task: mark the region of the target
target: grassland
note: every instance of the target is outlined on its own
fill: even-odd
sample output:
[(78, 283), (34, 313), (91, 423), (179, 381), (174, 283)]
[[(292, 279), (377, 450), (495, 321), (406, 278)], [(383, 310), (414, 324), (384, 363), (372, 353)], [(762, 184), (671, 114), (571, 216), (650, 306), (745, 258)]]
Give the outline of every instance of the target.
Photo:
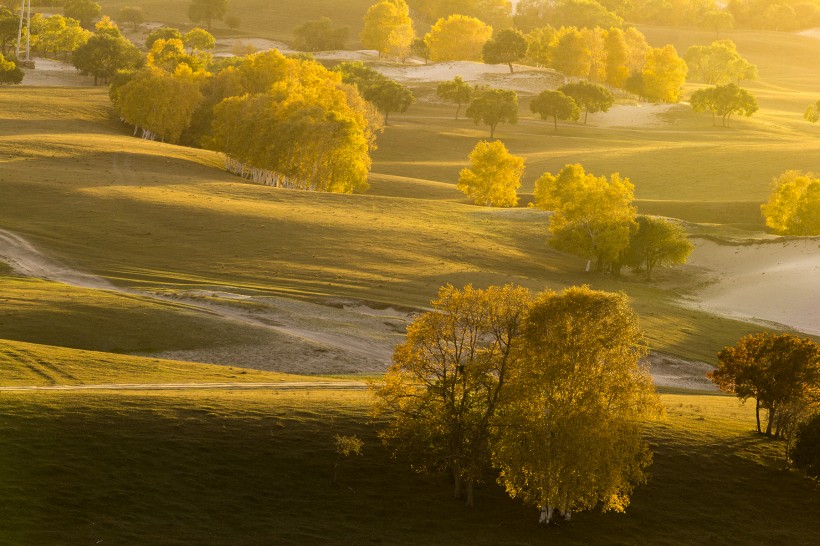
[[(536, 511), (509, 500), (492, 483), (479, 489), (476, 510), (468, 510), (451, 498), (446, 478), (415, 476), (402, 461), (391, 459), (376, 438), (367, 416), (366, 392), (238, 392), (224, 393), (5, 393), (0, 399), (0, 513), (4, 513), (3, 544), (112, 543), (145, 544), (374, 543), (523, 544), (547, 541), (565, 544), (816, 544), (820, 537), (816, 516), (820, 507), (820, 491), (809, 482), (782, 468), (781, 444), (762, 440), (752, 433), (752, 407), (740, 407), (735, 399), (721, 396), (663, 395), (670, 420), (652, 426), (647, 433), (656, 453), (650, 484), (638, 489), (626, 514), (577, 513), (571, 524), (545, 529), (536, 526)], [(334, 461), (333, 435), (354, 433), (365, 441), (364, 455), (340, 461), (340, 486), (331, 485)]]

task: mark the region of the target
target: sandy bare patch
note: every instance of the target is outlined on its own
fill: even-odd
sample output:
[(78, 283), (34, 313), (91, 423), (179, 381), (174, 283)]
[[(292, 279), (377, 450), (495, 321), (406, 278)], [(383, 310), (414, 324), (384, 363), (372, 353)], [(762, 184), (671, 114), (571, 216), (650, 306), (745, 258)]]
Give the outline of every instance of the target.
[(711, 391), (717, 391), (716, 386), (704, 374), (713, 370), (713, 366), (702, 362), (687, 360), (663, 353), (651, 352), (645, 361), (649, 365), (649, 369), (656, 386)]
[(565, 77), (552, 70), (514, 64), (516, 72), (511, 74), (507, 65), (495, 65), (466, 61), (452, 61), (439, 63), (374, 66), (374, 68), (389, 78), (406, 83), (421, 83), (447, 81), (459, 76), (465, 81), (474, 84), (484, 84), (494, 88), (512, 90), (520, 92), (537, 93), (547, 89), (553, 89), (565, 82)]
[(74, 87), (81, 86), (89, 86), (93, 85), (93, 78), (89, 76), (82, 76), (73, 65), (65, 62), (37, 57), (38, 58), (34, 58), (35, 65), (35, 69), (23, 69), (24, 77), (22, 83), (24, 85), (41, 86), (52, 87), (57, 86), (61, 87), (66, 86)]
[(638, 104), (636, 105), (614, 105), (606, 112), (602, 112), (589, 115), (588, 124), (600, 127), (659, 127), (667, 124), (660, 116), (673, 109), (685, 107), (678, 104)]
[(685, 304), (723, 315), (756, 322), (781, 324), (809, 334), (820, 335), (820, 237), (808, 238), (781, 239), (753, 244), (736, 245), (720, 244), (704, 239), (694, 239), (695, 249), (689, 263), (706, 271), (711, 283), (694, 293)]

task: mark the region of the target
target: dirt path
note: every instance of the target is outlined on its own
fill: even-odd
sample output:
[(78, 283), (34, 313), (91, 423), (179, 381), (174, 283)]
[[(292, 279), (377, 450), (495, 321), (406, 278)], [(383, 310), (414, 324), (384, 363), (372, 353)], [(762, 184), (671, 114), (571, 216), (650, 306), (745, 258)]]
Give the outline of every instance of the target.
[(153, 384), (106, 384), (72, 385), (32, 386), (0, 386), (0, 391), (14, 392), (21, 391), (27, 392), (36, 391), (97, 391), (101, 390), (128, 391), (171, 390), (280, 390), (284, 391), (297, 390), (363, 390), (367, 388), (367, 383), (355, 381), (311, 381), (305, 382), (251, 383), (175, 383)]

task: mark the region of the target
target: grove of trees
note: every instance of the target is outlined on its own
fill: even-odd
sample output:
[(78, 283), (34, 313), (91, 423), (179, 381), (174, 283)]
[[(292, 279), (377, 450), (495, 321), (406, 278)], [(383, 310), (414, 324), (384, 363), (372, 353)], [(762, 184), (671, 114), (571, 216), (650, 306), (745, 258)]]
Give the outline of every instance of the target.
[(461, 170), (457, 187), (461, 191), (467, 195), (478, 205), (501, 207), (515, 207), (518, 202), (517, 190), (521, 184), (521, 180), (524, 170), (524, 158), (510, 154), (504, 144), (500, 141), (489, 142), (481, 141), (475, 147), (469, 155), (470, 167)]
[(693, 46), (689, 47), (684, 57), (688, 68), (688, 78), (692, 81), (697, 81), (712, 85), (719, 85), (731, 82), (738, 83), (743, 80), (755, 80), (758, 76), (757, 67), (742, 57), (738, 52), (736, 46), (732, 40), (725, 39), (716, 41), (708, 46)]
[(460, 290), (450, 285), (441, 288), (432, 311), (422, 314), (409, 326), (406, 340), (395, 349), (392, 365), (381, 382), (374, 385), (376, 414), (387, 419), (380, 436), (391, 448), (408, 456), (414, 469), (421, 472), (448, 472), (452, 476), (455, 496), (474, 504), (474, 485), (493, 475), (512, 496), (540, 509), (542, 522), (548, 523), (554, 508), (565, 514), (598, 506), (603, 510), (624, 511), (633, 487), (643, 482), (652, 457), (641, 435), (641, 420), (660, 416), (662, 411), (649, 374), (638, 362), (645, 350), (637, 320), (624, 295), (593, 291), (586, 287), (572, 287), (561, 293), (547, 291), (534, 296), (528, 290), (511, 285), (475, 289), (469, 285)]
[(766, 225), (778, 233), (784, 235), (813, 236), (820, 235), (820, 178), (811, 172), (805, 173), (792, 170), (784, 173), (773, 180), (773, 190), (768, 202), (761, 206), (761, 210), (765, 218)]
[(82, 74), (94, 76), (95, 85), (108, 82), (119, 70), (135, 68), (142, 61), (142, 56), (138, 49), (127, 39), (122, 34), (113, 22), (105, 17), (96, 26), (96, 32), (88, 38), (86, 42), (75, 50), (72, 57), (72, 63)]

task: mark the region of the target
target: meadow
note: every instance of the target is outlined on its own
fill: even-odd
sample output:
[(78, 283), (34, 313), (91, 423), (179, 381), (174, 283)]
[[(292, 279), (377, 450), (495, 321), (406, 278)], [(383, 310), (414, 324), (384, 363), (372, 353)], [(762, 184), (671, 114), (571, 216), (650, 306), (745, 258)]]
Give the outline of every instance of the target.
[[(0, 400), (0, 513), (4, 514), (2, 544), (122, 543), (137, 544), (381, 543), (386, 544), (528, 544), (546, 541), (564, 544), (780, 544), (811, 545), (820, 541), (817, 513), (820, 508), (820, 490), (783, 467), (781, 443), (763, 441), (753, 433), (753, 406), (740, 406), (734, 398), (693, 393), (661, 395), (670, 419), (648, 427), (647, 436), (655, 452), (649, 484), (637, 489), (626, 514), (577, 513), (571, 522), (545, 529), (536, 525), (537, 511), (509, 498), (491, 482), (478, 489), (474, 511), (453, 500), (446, 478), (417, 476), (400, 460), (392, 459), (376, 437), (368, 416), (368, 393), (359, 391), (285, 392), (273, 391), (198, 392), (4, 393)], [(339, 485), (332, 484), (335, 434), (356, 434), (365, 441), (363, 455), (339, 461)]]
[[(286, 343), (284, 336), (205, 312), (181, 297), (194, 290), (283, 297), (319, 303), (359, 302), (375, 308), (425, 309), (441, 284), (519, 283), (535, 290), (581, 284), (628, 293), (653, 350), (713, 364), (719, 348), (763, 327), (681, 306), (681, 299), (707, 282), (699, 272), (686, 268), (660, 272), (655, 283), (583, 272), (584, 261), (547, 247), (547, 213), (526, 207), (536, 177), (576, 161), (595, 174), (621, 173), (635, 183), (638, 211), (683, 219), (690, 234), (724, 242), (746, 242), (766, 237), (758, 208), (768, 195), (771, 178), (788, 169), (816, 169), (820, 128), (801, 120), (806, 105), (820, 98), (820, 75), (813, 69), (820, 42), (804, 36), (773, 32), (725, 32), (760, 70), (760, 81), (746, 83), (762, 110), (725, 128), (712, 126), (710, 116), (675, 105), (653, 126), (603, 127), (590, 115), (589, 125), (561, 124), (558, 131), (528, 112), (531, 95), (521, 94), (521, 122), (500, 127), (496, 136), (528, 161), (520, 207), (503, 211), (472, 206), (454, 186), (474, 144), (488, 135), (487, 129), (453, 117), (454, 108), (434, 98), (435, 81), (411, 84), (419, 100), (404, 114), (392, 115), (375, 151), (369, 191), (362, 195), (313, 194), (254, 185), (226, 173), (217, 153), (136, 139), (113, 115), (106, 88), (34, 87), (0, 88), (0, 228), (23, 236), (61, 264), (101, 276), (125, 292), (95, 290), (16, 275), (0, 261), (0, 387), (133, 383), (271, 383), (316, 380), (312, 377), (136, 356), (179, 351)], [(0, 544), (121, 543), (125, 544), (396, 543), (527, 544), (547, 540), (568, 544), (815, 544), (820, 542), (820, 489), (784, 466), (783, 444), (754, 435), (753, 407), (728, 396), (661, 389), (669, 420), (648, 425), (647, 436), (656, 455), (649, 484), (636, 490), (627, 514), (580, 513), (568, 524), (539, 529), (535, 510), (510, 499), (491, 482), (480, 489), (474, 512), (452, 499), (444, 477), (419, 477), (381, 447), (369, 415), (369, 394), (361, 390), (273, 390), (0, 392)], [(217, 37), (256, 36), (287, 41), (294, 26), (325, 14), (351, 28), (352, 46), (370, 0), (283, 2), (232, 0), (230, 11), (244, 20), (236, 33), (216, 24)], [(655, 47), (671, 41), (682, 54), (690, 44), (712, 42), (715, 34), (694, 29), (640, 28)], [(340, 487), (332, 484), (335, 434), (356, 434), (365, 441), (364, 455), (340, 461)], [(148, 20), (187, 25), (186, 2), (141, 1)], [(107, 14), (134, 2), (103, 2)], [(619, 105), (635, 104), (634, 98), (619, 96)]]

